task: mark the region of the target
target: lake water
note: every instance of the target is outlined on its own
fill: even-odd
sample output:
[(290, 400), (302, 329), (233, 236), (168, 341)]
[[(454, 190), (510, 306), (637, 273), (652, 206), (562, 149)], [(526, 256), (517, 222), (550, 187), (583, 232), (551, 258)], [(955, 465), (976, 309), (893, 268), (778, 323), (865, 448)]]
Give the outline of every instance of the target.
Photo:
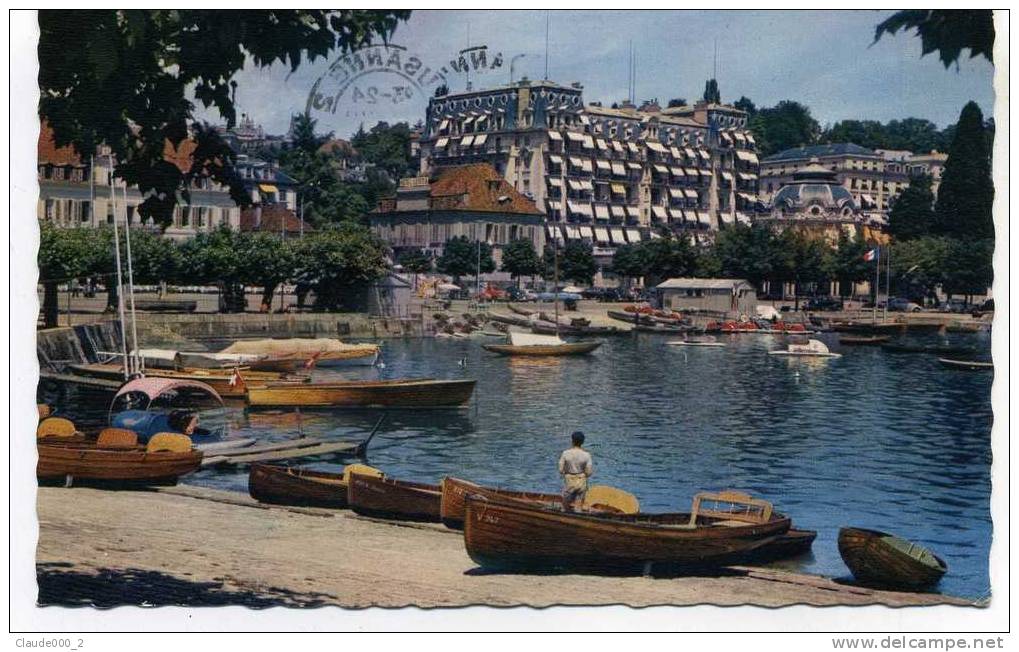
[[(991, 373), (949, 370), (930, 355), (892, 355), (876, 347), (840, 347), (835, 336), (822, 336), (841, 359), (791, 359), (766, 355), (766, 350), (785, 347), (783, 336), (724, 335), (725, 348), (673, 347), (663, 335), (632, 335), (610, 338), (591, 356), (576, 358), (504, 358), (484, 351), (480, 344), (491, 339), (426, 339), (385, 341), (385, 369), (342, 374), (364, 378), (415, 376), (478, 379), (469, 408), (451, 411), (389, 411), (368, 452), (368, 462), (396, 478), (432, 483), (447, 474), (502, 487), (558, 491), (557, 458), (574, 430), (583, 430), (595, 461), (595, 483), (621, 487), (637, 495), (646, 511), (688, 511), (694, 493), (733, 487), (765, 498), (793, 518), (795, 526), (819, 531), (812, 555), (786, 564), (808, 572), (850, 578), (835, 545), (839, 526), (854, 525), (889, 531), (929, 546), (947, 561), (950, 569), (938, 590), (975, 599), (989, 594), (988, 555), (993, 530), (989, 511), (990, 481)], [(226, 425), (232, 436), (279, 440), (301, 432), (309, 436), (351, 440), (364, 438), (381, 414), (375, 411), (295, 410), (258, 411), (230, 408), (206, 416), (205, 425)], [(247, 473), (206, 470), (183, 479), (187, 483), (246, 492)], [(951, 343), (990, 348), (988, 334), (952, 336)], [(340, 463), (312, 463), (313, 468), (340, 469)], [(323, 380), (341, 376), (337, 372), (316, 371)], [(918, 341), (944, 341), (934, 336)]]

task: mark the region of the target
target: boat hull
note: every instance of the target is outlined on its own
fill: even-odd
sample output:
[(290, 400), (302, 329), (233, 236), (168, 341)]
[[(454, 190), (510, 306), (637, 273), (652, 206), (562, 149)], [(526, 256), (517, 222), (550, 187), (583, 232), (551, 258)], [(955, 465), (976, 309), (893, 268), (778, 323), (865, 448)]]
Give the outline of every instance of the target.
[(449, 408), (460, 407), (468, 402), (474, 390), (476, 380), (392, 380), (388, 381), (353, 381), (340, 383), (308, 384), (297, 386), (285, 386), (273, 385), (248, 387), (247, 398), (249, 405), (260, 407), (284, 407), (288, 406), (354, 408), (369, 407), (392, 408)]
[(272, 504), (334, 508), (348, 508), (347, 484), (343, 482), (343, 475), (267, 464), (252, 464), (249, 473), (248, 489), (251, 496), (260, 502)]
[(933, 566), (924, 563), (888, 542), (895, 538), (885, 533), (867, 529), (846, 527), (839, 530), (838, 545), (840, 554), (856, 579), (862, 583), (895, 588), (921, 589), (930, 587), (937, 583), (947, 570), (947, 565), (939, 558), (922, 547), (916, 546), (916, 550), (928, 553), (937, 563)]
[(868, 336), (860, 337), (844, 336), (839, 338), (839, 343), (845, 345), (879, 345), (889, 342), (891, 338), (890, 336)]
[(561, 498), (559, 494), (505, 490), (483, 486), (456, 478), (446, 477), (441, 484), (441, 492), (440, 513), (442, 522), (448, 527), (455, 529), (463, 529), (466, 516), (466, 496), (470, 494), (490, 498), (506, 500), (516, 500), (539, 505), (553, 505), (561, 503)]
[(689, 529), (681, 527), (690, 516), (685, 514), (657, 515), (597, 515), (568, 513), (506, 501), (491, 500), (470, 495), (466, 499), (464, 536), (468, 555), (482, 567), (509, 570), (539, 569), (552, 570), (579, 569), (597, 571), (636, 571), (651, 566), (679, 569), (713, 566), (737, 561), (788, 531), (790, 524), (789, 518), (777, 517), (766, 523), (732, 527), (704, 525)]
[[(240, 373), (244, 383), (234, 382), (234, 369), (213, 370), (209, 369), (187, 369), (183, 370), (145, 369), (145, 376), (185, 380), (200, 381), (212, 387), (222, 398), (244, 399), (246, 392), (246, 385), (271, 382), (275, 385), (300, 385), (310, 382), (310, 376), (299, 376), (291, 377), (284, 373), (269, 371), (254, 371), (241, 368)], [(97, 378), (121, 380), (123, 376), (122, 368), (118, 365), (106, 364), (82, 364), (69, 367), (77, 374)]]
[(363, 366), (373, 366), (377, 363), (380, 353), (377, 349), (376, 351), (364, 354), (354, 355), (340, 356), (329, 354), (325, 354), (317, 359), (315, 363), (316, 367), (331, 368), (360, 367)]
[(100, 449), (90, 444), (41, 444), (37, 446), (38, 452), (37, 477), (40, 482), (64, 481), (69, 475), (73, 482), (81, 481), (103, 483), (134, 485), (175, 485), (179, 477), (199, 469), (203, 455), (199, 450), (179, 453), (166, 451), (148, 452), (141, 448), (126, 450)]
[(348, 501), (350, 508), (358, 514), (380, 518), (426, 522), (439, 522), (441, 518), (440, 510), (441, 498), (441, 491), (438, 485), (408, 482), (387, 478), (353, 474), (348, 485)]
[(535, 356), (557, 357), (562, 356), (584, 355), (589, 353), (601, 346), (602, 342), (581, 342), (558, 345), (541, 345), (519, 346), (504, 344), (484, 344), (483, 349), (502, 355)]
[(993, 371), (994, 367), (993, 363), (976, 361), (950, 359), (946, 358), (939, 358), (939, 363), (947, 367), (957, 369), (975, 371)]

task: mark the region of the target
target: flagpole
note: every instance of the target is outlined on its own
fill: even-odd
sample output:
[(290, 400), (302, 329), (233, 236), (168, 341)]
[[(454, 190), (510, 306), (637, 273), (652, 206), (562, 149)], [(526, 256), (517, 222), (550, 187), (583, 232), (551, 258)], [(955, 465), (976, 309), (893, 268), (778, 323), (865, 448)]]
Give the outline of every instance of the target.
[(891, 298), (890, 285), (890, 269), (891, 247), (890, 242), (886, 248), (886, 254), (887, 258), (886, 263), (886, 300), (884, 312), (884, 321), (887, 322), (888, 317), (887, 315), (889, 302)]
[(879, 293), (880, 262), (880, 257), (879, 253), (880, 249), (879, 247), (873, 250), (875, 253), (875, 281), (874, 292), (873, 315), (872, 320), (875, 325), (876, 323), (877, 309)]

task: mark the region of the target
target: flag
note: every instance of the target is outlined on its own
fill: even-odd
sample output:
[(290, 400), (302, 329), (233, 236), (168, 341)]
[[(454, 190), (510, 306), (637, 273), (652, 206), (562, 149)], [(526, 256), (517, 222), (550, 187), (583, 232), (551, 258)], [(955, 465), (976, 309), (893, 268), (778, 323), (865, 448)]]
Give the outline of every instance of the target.
[(229, 384), (230, 388), (236, 388), (245, 389), (246, 385), (240, 373), (238, 368), (235, 367), (234, 372), (230, 379)]
[(317, 360), (320, 356), (322, 352), (318, 351), (313, 354), (306, 362), (304, 366), (305, 369), (310, 370), (314, 368), (317, 362)]
[(879, 249), (875, 248), (870, 250), (864, 254), (863, 259), (868, 262), (875, 261), (879, 259)]

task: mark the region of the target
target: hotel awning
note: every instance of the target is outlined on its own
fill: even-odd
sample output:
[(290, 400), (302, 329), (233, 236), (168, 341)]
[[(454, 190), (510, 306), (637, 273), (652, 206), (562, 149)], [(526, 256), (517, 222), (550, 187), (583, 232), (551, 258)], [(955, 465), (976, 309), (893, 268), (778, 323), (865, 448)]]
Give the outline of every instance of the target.
[(680, 209), (670, 209), (669, 212), (671, 217), (674, 222), (684, 222), (684, 212)]
[(584, 134), (583, 137), (583, 147), (592, 149), (595, 147), (593, 138), (589, 135)]
[(584, 134), (579, 133), (570, 131), (569, 130), (566, 134), (567, 139), (571, 141), (583, 143), (584, 139)]
[(639, 154), (640, 150), (638, 146), (635, 143), (631, 142), (627, 142), (626, 144), (631, 153), (638, 154)]
[(652, 211), (654, 216), (661, 219), (668, 219), (668, 211), (664, 206), (652, 206)]
[(728, 132), (724, 132), (724, 131), (719, 134), (721, 138), (727, 145), (731, 145), (733, 141), (731, 136)]
[(579, 229), (582, 237), (593, 240), (594, 236), (592, 227), (583, 225), (579, 227)]
[(667, 166), (659, 164), (654, 164), (653, 167), (655, 171), (661, 174), (667, 175), (669, 174), (669, 170)]
[(435, 143), (435, 147), (441, 149), (446, 148), (449, 142), (449, 137), (440, 137)]
[(737, 212), (736, 217), (737, 221), (744, 224), (750, 224), (751, 222), (749, 216), (741, 212)]
[(259, 188), (262, 192), (271, 193), (278, 193), (279, 191), (277, 187), (273, 185), (269, 184), (259, 184)]
[(628, 161), (627, 163), (627, 167), (632, 170), (641, 170), (642, 166), (638, 163), (636, 162)]
[(626, 189), (623, 184), (615, 183), (611, 183), (611, 192), (615, 194), (619, 194), (624, 195), (626, 194)]
[(557, 187), (562, 187), (562, 179), (559, 177), (548, 177), (548, 182), (550, 186)]
[(562, 209), (562, 205), (560, 201), (553, 200), (549, 199), (551, 200), (547, 200), (547, 205), (549, 210), (559, 211)]
[(595, 240), (599, 243), (610, 243), (609, 233), (607, 228), (601, 227), (594, 227)]
[(603, 204), (594, 204), (594, 211), (596, 219), (607, 220), (609, 219), (609, 210), (607, 206)]
[(706, 150), (702, 149), (697, 149), (698, 153), (702, 160), (706, 161), (710, 161), (710, 155)]
[(560, 241), (558, 242), (563, 242), (564, 238), (560, 229), (557, 225), (549, 225), (547, 228), (547, 233), (548, 237)]
[(724, 213), (720, 213), (719, 215), (723, 224), (734, 224), (735, 219), (731, 213), (726, 212)]
[(670, 166), (669, 170), (672, 175), (676, 177), (682, 177), (686, 175), (681, 167), (674, 166)]
[(569, 200), (567, 203), (570, 212), (586, 216), (590, 216), (591, 214), (590, 204)]
[(479, 146), (484, 145), (487, 139), (487, 134), (483, 133), (476, 136), (474, 142), (474, 146), (478, 147)]
[(461, 142), (461, 147), (468, 147), (472, 145), (474, 140), (474, 134), (470, 135), (464, 136)]
[(569, 179), (568, 181), (569, 189), (576, 191), (582, 191), (585, 189), (583, 183), (577, 180)]
[(444, 133), (448, 129), (449, 125), (449, 119), (443, 119), (439, 124), (437, 129), (439, 133)]
[(621, 153), (625, 151), (622, 143), (614, 140), (615, 141), (611, 141), (612, 146), (615, 151)]
[(633, 218), (639, 218), (639, 211), (637, 207), (627, 206), (626, 209), (628, 217)]
[(616, 161), (611, 161), (611, 168), (613, 175), (620, 176), (626, 176), (626, 169), (623, 163)]
[(623, 229), (619, 228), (611, 228), (610, 231), (613, 243), (617, 245), (621, 245), (626, 243), (626, 241)]
[(706, 211), (697, 211), (697, 215), (698, 221), (702, 224), (710, 226), (711, 222), (709, 213)]
[(746, 142), (746, 138), (743, 134), (743, 133), (736, 131), (738, 132), (734, 132), (734, 135), (737, 141), (741, 144), (745, 143)]
[(748, 181), (756, 180), (759, 177), (755, 174), (749, 173), (739, 172), (738, 175), (741, 180)]
[(756, 145), (755, 139), (754, 138), (752, 134), (748, 132), (745, 136), (747, 140), (750, 145)]
[(605, 140), (601, 138), (597, 138), (595, 141), (598, 149), (607, 151), (609, 149), (608, 145)]
[(692, 176), (696, 180), (699, 176), (699, 171), (695, 168), (685, 168), (685, 171), (688, 176)]
[(647, 147), (654, 151), (658, 153), (667, 154), (668, 150), (662, 145), (658, 142), (654, 141), (646, 141)]
[(475, 120), (475, 116), (470, 116), (465, 119), (463, 123), (465, 126), (471, 124)]
[(684, 148), (684, 152), (686, 156), (690, 159), (695, 159), (696, 155), (695, 151), (691, 148)]
[(625, 218), (626, 212), (625, 207), (616, 205), (611, 205), (611, 213), (613, 217)]
[(679, 161), (683, 156), (681, 151), (677, 147), (673, 146), (670, 149), (670, 153), (673, 158)]
[(567, 239), (576, 240), (580, 239), (581, 236), (577, 227), (570, 225), (565, 225), (564, 227), (566, 234)]
[(591, 181), (586, 179), (580, 181), (581, 186), (582, 190), (593, 191), (593, 185)]
[(609, 161), (598, 159), (596, 162), (596, 167), (600, 170), (604, 170), (608, 171), (612, 169)]
[(759, 159), (755, 153), (742, 150), (737, 150), (736, 155), (740, 160), (754, 164), (759, 164)]
[(571, 166), (581, 168), (583, 165), (583, 159), (578, 157), (572, 156), (568, 159)]
[(722, 178), (730, 183), (732, 183), (734, 179), (733, 180), (733, 176), (730, 172), (724, 171), (722, 171), (721, 174)]
[(641, 235), (639, 230), (635, 229), (627, 229), (626, 232), (628, 241), (631, 243), (637, 243), (641, 241)]
[(561, 156), (556, 155), (550, 155), (549, 157), (550, 163), (554, 164), (555, 165), (562, 165), (563, 161)]
[(551, 130), (549, 130), (548, 133), (550, 140), (558, 141), (562, 141), (562, 137), (557, 131)]
[(681, 189), (671, 188), (670, 187), (669, 192), (670, 197), (676, 199), (683, 199), (685, 196), (684, 192)]
[(738, 193), (739, 196), (746, 201), (751, 202), (757, 202), (757, 196), (752, 194), (744, 193)]
[(683, 189), (683, 192), (686, 197), (690, 199), (694, 199), (694, 200), (698, 199), (698, 194), (695, 190), (691, 189)]

